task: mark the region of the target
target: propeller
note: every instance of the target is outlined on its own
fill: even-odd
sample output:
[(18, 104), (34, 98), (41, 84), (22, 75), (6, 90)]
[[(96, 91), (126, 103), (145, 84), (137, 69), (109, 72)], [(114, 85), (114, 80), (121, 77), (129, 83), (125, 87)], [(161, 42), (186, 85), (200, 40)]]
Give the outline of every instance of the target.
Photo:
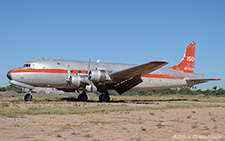
[[(90, 81), (91, 73), (90, 74), (91, 70), (91, 58), (89, 57), (88, 67), (87, 74), (86, 79), (85, 77), (85, 82), (87, 85), (86, 84), (85, 89), (88, 91), (92, 91), (93, 90), (95, 85), (94, 85), (92, 81)], [(97, 89), (95, 86), (96, 90), (94, 91), (97, 91)]]
[(91, 63), (91, 58), (89, 56), (88, 68), (87, 75), (88, 81), (90, 77), (90, 73)]
[[(93, 82), (89, 80), (89, 77), (91, 77), (91, 58), (89, 58), (89, 61), (87, 65), (88, 65), (87, 68), (87, 73), (86, 75), (82, 75), (76, 74), (79, 76), (75, 76), (74, 75), (75, 79), (79, 79), (78, 78), (80, 79), (76, 81), (80, 81), (79, 82), (80, 85), (80, 83), (82, 84), (77, 87), (82, 88), (83, 88), (83, 90), (93, 89), (94, 84), (93, 83)], [(70, 64), (68, 64), (67, 70), (66, 89), (70, 87), (68, 86), (75, 85), (77, 84), (75, 83), (77, 82), (74, 82), (75, 84), (72, 84), (72, 78), (71, 73)]]
[(67, 80), (67, 85), (65, 86), (71, 85), (71, 77), (70, 73), (71, 75), (70, 65), (68, 63), (67, 72), (67, 77), (66, 82)]
[(89, 58), (88, 69), (88, 73), (87, 73), (89, 76), (91, 62), (91, 58)]

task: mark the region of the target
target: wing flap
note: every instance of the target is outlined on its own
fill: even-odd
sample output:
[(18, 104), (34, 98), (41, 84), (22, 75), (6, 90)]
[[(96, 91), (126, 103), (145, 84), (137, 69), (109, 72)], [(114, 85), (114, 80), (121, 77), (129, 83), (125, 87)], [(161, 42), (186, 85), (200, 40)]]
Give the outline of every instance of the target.
[(143, 82), (142, 78), (139, 76), (132, 78), (125, 81), (121, 81), (123, 82), (116, 84), (118, 85), (115, 85), (113, 89), (119, 93), (120, 94), (121, 94), (132, 88), (137, 85), (141, 83), (142, 82)]
[(143, 76), (156, 70), (164, 66), (169, 63), (162, 61), (153, 61), (140, 65), (133, 67), (123, 70), (110, 74), (109, 75), (112, 79), (117, 80), (124, 80), (128, 79), (132, 77), (141, 76)]

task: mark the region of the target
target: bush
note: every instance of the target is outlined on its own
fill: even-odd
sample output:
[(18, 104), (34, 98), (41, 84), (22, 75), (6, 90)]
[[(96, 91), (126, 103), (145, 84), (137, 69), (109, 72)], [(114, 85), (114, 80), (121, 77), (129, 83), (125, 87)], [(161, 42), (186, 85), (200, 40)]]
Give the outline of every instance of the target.
[(177, 92), (180, 94), (195, 94), (190, 88), (186, 87), (184, 87), (180, 88), (181, 89)]
[(10, 86), (0, 88), (0, 92), (1, 90), (2, 92), (12, 90), (18, 92), (22, 92), (22, 88), (18, 87), (14, 85), (8, 85)]

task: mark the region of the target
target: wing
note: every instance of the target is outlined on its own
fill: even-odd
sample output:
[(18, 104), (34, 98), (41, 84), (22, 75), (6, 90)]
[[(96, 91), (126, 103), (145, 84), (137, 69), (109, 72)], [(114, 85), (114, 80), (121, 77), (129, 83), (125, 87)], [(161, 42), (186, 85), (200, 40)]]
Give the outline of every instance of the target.
[(151, 62), (140, 65), (133, 67), (123, 70), (110, 74), (108, 75), (112, 78), (111, 79), (115, 80), (119, 80), (119, 81), (128, 79), (132, 77), (141, 76), (143, 76), (154, 71), (155, 70), (156, 70), (169, 63), (162, 61), (151, 61)]
[(147, 63), (133, 67), (123, 70), (110, 74), (109, 75), (111, 79), (115, 82), (116, 82), (112, 89), (116, 90), (119, 94), (121, 94), (125, 92), (130, 89), (144, 81), (141, 79), (141, 76), (143, 76), (158, 69), (167, 64), (168, 64), (167, 62), (159, 61), (153, 61), (148, 63)]

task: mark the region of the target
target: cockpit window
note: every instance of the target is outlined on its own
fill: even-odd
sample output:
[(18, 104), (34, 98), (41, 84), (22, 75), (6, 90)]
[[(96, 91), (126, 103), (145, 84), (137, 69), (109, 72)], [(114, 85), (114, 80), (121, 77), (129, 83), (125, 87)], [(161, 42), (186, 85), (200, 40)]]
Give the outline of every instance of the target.
[(31, 67), (31, 64), (25, 64), (22, 66), (26, 68)]

